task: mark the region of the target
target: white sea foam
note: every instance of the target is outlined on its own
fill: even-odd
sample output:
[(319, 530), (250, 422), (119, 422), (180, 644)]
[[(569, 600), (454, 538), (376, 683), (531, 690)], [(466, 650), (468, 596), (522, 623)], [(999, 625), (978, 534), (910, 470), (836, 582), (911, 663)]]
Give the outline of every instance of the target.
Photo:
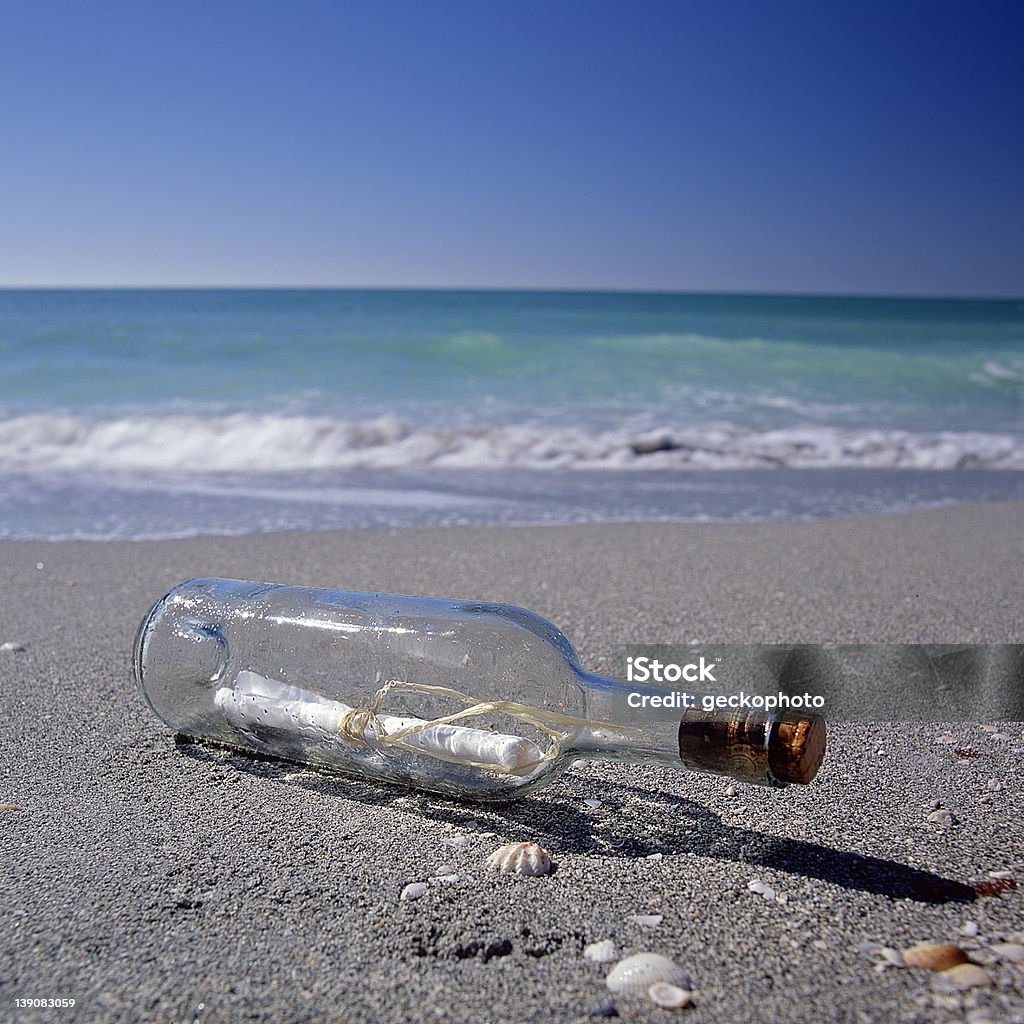
[(761, 431), (724, 422), (695, 427), (638, 431), (627, 429), (595, 431), (578, 427), (531, 424), (493, 426), (419, 427), (390, 416), (352, 423), (326, 417), (238, 414), (220, 416), (138, 415), (104, 418), (75, 415), (33, 414), (0, 419), (0, 471), (65, 470), (136, 470), (189, 473), (340, 469), (458, 468), (591, 469), (726, 469), (774, 467), (811, 468), (842, 467), (936, 469), (973, 468), (1024, 469), (1024, 434), (803, 426)]

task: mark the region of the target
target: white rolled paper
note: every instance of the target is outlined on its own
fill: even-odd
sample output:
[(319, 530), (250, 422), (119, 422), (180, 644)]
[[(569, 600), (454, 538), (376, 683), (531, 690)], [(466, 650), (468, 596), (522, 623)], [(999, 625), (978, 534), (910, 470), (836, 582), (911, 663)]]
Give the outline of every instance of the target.
[[(343, 716), (352, 710), (348, 705), (246, 670), (239, 673), (233, 687), (221, 687), (215, 694), (214, 702), (234, 727), (249, 730), (260, 726), (284, 729), (301, 734), (311, 732), (319, 738), (342, 741), (339, 730)], [(521, 770), (539, 762), (544, 755), (536, 743), (526, 738), (451, 724), (442, 724), (426, 728), (401, 738), (402, 745), (458, 761), (490, 765), (509, 771)], [(375, 719), (387, 736), (425, 723), (422, 719), (379, 714)], [(363, 734), (367, 744), (376, 745), (377, 738), (371, 725), (367, 725)]]

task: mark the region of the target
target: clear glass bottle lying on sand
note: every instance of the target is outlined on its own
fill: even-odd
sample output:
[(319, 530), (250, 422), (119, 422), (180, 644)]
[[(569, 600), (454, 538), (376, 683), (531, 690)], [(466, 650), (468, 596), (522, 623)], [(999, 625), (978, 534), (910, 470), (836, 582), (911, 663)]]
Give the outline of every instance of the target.
[(134, 648), (134, 676), (155, 714), (179, 734), (362, 777), (476, 800), (508, 800), (552, 781), (577, 758), (595, 758), (707, 771), (765, 785), (810, 782), (824, 756), (824, 722), (815, 716), (705, 713), (698, 709), (630, 708), (628, 695), (666, 692), (585, 672), (569, 642), (555, 626), (531, 612), (508, 605), (338, 591), (221, 579), (197, 579), (180, 584), (155, 603), (139, 626)]

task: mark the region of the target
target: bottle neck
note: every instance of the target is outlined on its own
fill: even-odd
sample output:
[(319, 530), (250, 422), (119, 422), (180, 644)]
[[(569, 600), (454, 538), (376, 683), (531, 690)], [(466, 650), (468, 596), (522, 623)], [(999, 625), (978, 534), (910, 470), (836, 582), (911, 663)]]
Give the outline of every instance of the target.
[[(569, 747), (573, 756), (656, 765), (685, 769), (680, 759), (678, 737), (681, 711), (661, 706), (667, 691), (576, 669), (586, 696), (586, 718), (592, 724), (579, 730), (571, 739)], [(652, 705), (652, 699), (657, 700), (658, 706)]]
[(701, 694), (643, 685), (575, 669), (586, 696), (586, 717), (591, 724), (579, 728), (566, 746), (570, 755), (702, 771), (760, 785), (783, 786), (791, 782), (805, 784), (814, 777), (825, 753), (825, 723), (817, 716), (792, 713), (770, 714), (747, 710), (737, 712), (709, 710)]

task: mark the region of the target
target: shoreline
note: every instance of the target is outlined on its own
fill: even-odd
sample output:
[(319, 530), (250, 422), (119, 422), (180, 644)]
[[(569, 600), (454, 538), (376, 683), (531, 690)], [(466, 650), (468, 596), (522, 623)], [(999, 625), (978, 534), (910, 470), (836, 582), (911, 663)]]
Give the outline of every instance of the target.
[(302, 470), (266, 473), (141, 474), (127, 471), (84, 474), (59, 470), (8, 474), (0, 491), (0, 539), (105, 540), (164, 539), (360, 529), (656, 523), (718, 523), (809, 522), (933, 511), (954, 506), (1024, 501), (1024, 470), (996, 469), (756, 468), (752, 469), (475, 469)]
[[(562, 627), (588, 669), (600, 672), (623, 643), (754, 642), (1021, 642), (1024, 638), (1024, 501), (885, 516), (809, 522), (584, 524), (571, 526), (402, 528), (137, 541), (0, 541), (0, 637), (25, 649), (0, 652), (0, 802), (22, 809), (0, 813), (0, 872), (8, 940), (0, 946), (0, 995), (9, 1014), (15, 998), (76, 998), (81, 1018), (100, 1021), (214, 1019), (501, 1022), (586, 1022), (609, 1008), (640, 1024), (667, 1019), (646, 999), (615, 996), (603, 986), (608, 969), (581, 956), (585, 945), (611, 938), (622, 956), (646, 950), (670, 956), (694, 978), (696, 1022), (861, 1020), (962, 1021), (972, 1009), (1002, 1021), (1024, 1017), (1024, 975), (990, 951), (998, 943), (1024, 942), (1023, 896), (990, 876), (1002, 871), (1024, 880), (1024, 725), (833, 724), (825, 763), (813, 784), (774, 792), (713, 776), (603, 763), (578, 766), (528, 800), (495, 806), (458, 803), (175, 740), (144, 704), (130, 677), (133, 630), (152, 600), (185, 578), (208, 575), (515, 603)], [(926, 940), (958, 942), (986, 966), (994, 985), (954, 994), (939, 992), (922, 969), (875, 970), (876, 945), (899, 949)], [(557, 868), (539, 879), (496, 875), (482, 865), (495, 846), (533, 840), (548, 848)], [(418, 901), (398, 898), (410, 881), (429, 886)], [(945, 823), (928, 818), (937, 803), (953, 816)], [(56, 1009), (24, 1019), (75, 1019)]]

